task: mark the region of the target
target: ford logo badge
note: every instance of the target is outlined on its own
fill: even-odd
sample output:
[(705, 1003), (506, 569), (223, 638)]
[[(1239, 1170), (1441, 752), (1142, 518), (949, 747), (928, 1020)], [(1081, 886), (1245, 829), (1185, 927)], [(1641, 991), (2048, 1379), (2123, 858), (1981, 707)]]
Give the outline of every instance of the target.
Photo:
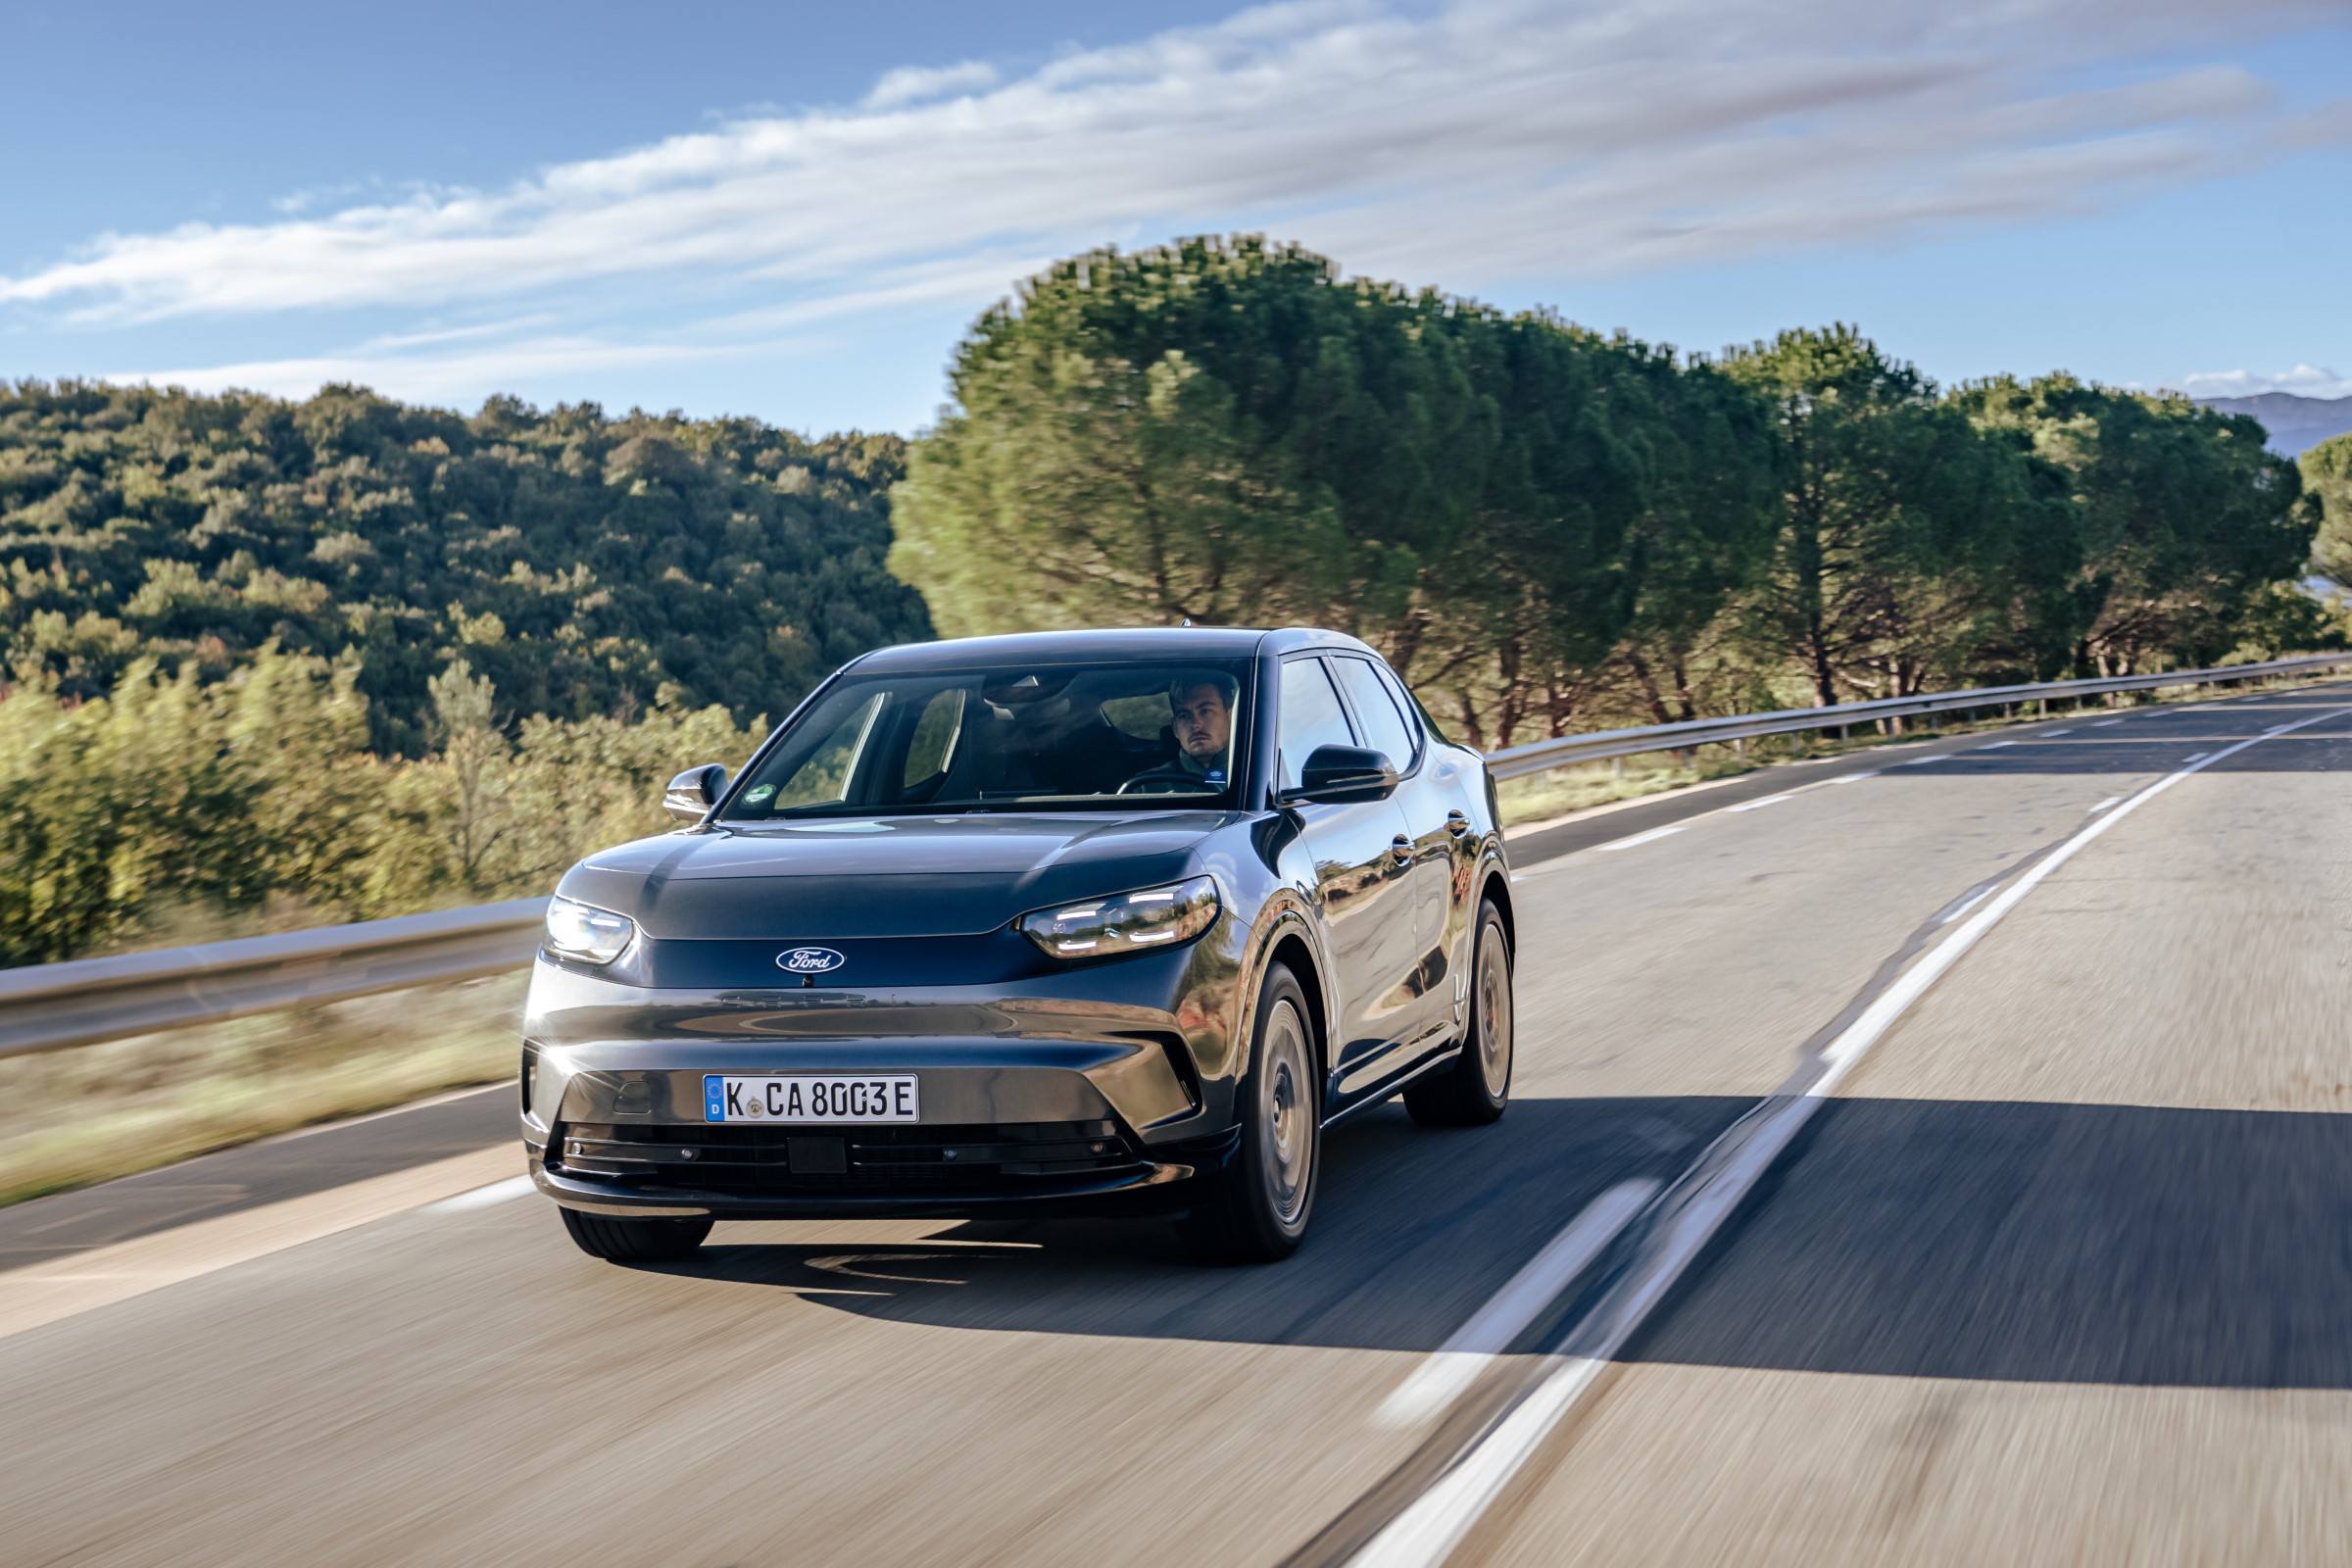
[(820, 947), (800, 947), (779, 955), (775, 960), (779, 967), (790, 973), (802, 975), (811, 975), (827, 973), (843, 966), (847, 958), (837, 951)]

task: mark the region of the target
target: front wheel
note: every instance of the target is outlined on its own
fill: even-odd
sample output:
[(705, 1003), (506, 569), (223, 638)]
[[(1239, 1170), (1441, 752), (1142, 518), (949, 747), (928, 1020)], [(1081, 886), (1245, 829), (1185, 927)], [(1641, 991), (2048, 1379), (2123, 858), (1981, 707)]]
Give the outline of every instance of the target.
[(1239, 1090), (1242, 1138), (1236, 1161), (1183, 1222), (1185, 1237), (1196, 1256), (1214, 1263), (1275, 1262), (1296, 1250), (1305, 1234), (1319, 1170), (1322, 1096), (1304, 992), (1285, 965), (1271, 966), (1261, 987), (1252, 1030), (1250, 1066)]
[(1403, 1095), (1408, 1112), (1418, 1123), (1431, 1126), (1475, 1126), (1497, 1121), (1507, 1106), (1514, 1050), (1514, 1016), (1511, 953), (1500, 914), (1493, 902), (1481, 902), (1473, 961), (1470, 1015), (1460, 1051), (1452, 1065), (1408, 1087)]
[(566, 1207), (560, 1209), (564, 1225), (575, 1244), (588, 1254), (616, 1263), (644, 1263), (677, 1261), (694, 1254), (714, 1226), (710, 1219), (658, 1217), (632, 1218), (586, 1213)]

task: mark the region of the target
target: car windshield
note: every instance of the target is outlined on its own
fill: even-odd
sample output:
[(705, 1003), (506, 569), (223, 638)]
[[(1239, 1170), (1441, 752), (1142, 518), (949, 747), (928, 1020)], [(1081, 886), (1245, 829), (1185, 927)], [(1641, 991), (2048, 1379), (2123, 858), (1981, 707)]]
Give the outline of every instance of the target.
[(848, 676), (831, 687), (753, 767), (721, 816), (732, 823), (812, 816), (1230, 805), (1238, 787), (1235, 760), (1248, 711), (1247, 661), (1170, 661), (1081, 665), (1011, 665)]

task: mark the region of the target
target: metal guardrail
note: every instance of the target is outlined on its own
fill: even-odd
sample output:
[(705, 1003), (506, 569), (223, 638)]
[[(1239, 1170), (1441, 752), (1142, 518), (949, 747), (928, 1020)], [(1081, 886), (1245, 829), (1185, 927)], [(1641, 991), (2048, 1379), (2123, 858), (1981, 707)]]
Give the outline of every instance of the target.
[(1876, 720), (2162, 688), (2225, 683), (2352, 666), (2352, 653), (2305, 657), (2216, 668), (1978, 689), (1589, 733), (1536, 742), (1487, 754), (1488, 766), (1498, 781), (1569, 765), (1779, 734), (1848, 727)]
[(0, 971), (0, 1057), (86, 1045), (170, 1028), (509, 971), (529, 962), (542, 937), (547, 899), (533, 899), (291, 933)]
[[(334, 1002), (406, 987), (491, 975), (525, 965), (539, 945), (547, 900), (535, 899), (279, 935), (0, 971), (0, 1057), (62, 1049), (294, 1006)], [(2351, 652), (2214, 669), (1992, 688), (1592, 733), (1514, 747), (1490, 755), (1488, 763), (1499, 779), (1612, 758), (1906, 716), (2130, 691), (2240, 681), (2352, 666)]]

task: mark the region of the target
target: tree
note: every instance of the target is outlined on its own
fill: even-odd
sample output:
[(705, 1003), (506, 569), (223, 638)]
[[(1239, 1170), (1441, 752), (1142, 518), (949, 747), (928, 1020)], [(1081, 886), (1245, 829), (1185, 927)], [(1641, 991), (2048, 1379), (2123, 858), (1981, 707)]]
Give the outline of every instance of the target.
[(2322, 516), (2311, 553), (2314, 567), (2343, 585), (2352, 586), (2352, 434), (2337, 436), (2307, 449), (2298, 460), (2302, 483), (2320, 509)]
[(1772, 401), (1782, 454), (1780, 513), (1768, 564), (1744, 598), (1743, 620), (1762, 657), (1790, 659), (1802, 668), (1821, 707), (1859, 697), (1909, 695), (1968, 668), (1981, 648), (1999, 639), (2010, 622), (2022, 535), (2034, 515), (2027, 474), (2013, 447), (1986, 440), (1910, 366), (1888, 359), (1854, 329), (1841, 323), (1826, 330), (1797, 329), (1725, 358), (1726, 373)]
[(2222, 415), (2178, 396), (2122, 392), (2055, 373), (2025, 384), (2001, 377), (1968, 389), (1960, 401), (1981, 427), (2017, 433), (2061, 475), (2080, 518), (2083, 546), (2075, 587), (2080, 624), (2071, 662), (2084, 674), (2124, 673), (2153, 665), (2209, 663), (2234, 649), (2249, 617), (2261, 613), (2269, 588), (2303, 571), (2318, 519), (2303, 498), (2296, 465), (2266, 451), (2264, 429), (2250, 416)]
[(1754, 523), (1738, 499), (1768, 462), (1761, 423), (1719, 377), (1686, 375), (1669, 351), (1589, 333), (1540, 312), (1509, 317), (1471, 302), (1341, 275), (1326, 258), (1247, 237), (1192, 240), (1129, 255), (1106, 248), (1057, 265), (980, 320), (955, 356), (952, 407), (913, 451), (896, 504), (895, 570), (923, 584), (943, 627), (956, 632), (1129, 621), (1324, 624), (1364, 636), (1416, 684), (1446, 695), (1468, 739), (1505, 743), (1536, 712), (1564, 723), (1562, 672), (1597, 666), (1634, 620), (1647, 564), (1686, 571), (1691, 596), (1715, 592), (1698, 556), (1740, 558), (1735, 537)]

